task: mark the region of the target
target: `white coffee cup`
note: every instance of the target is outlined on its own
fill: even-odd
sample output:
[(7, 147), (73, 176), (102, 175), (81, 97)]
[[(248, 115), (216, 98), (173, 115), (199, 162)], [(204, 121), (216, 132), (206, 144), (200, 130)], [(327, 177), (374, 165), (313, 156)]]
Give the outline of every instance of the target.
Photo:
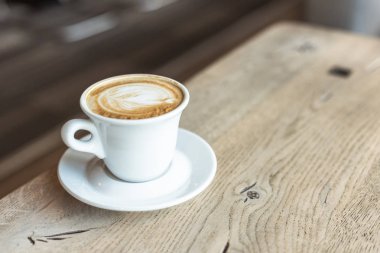
[[(83, 93), (80, 99), (80, 105), (83, 111), (91, 120), (79, 119), (74, 119), (66, 122), (61, 131), (62, 138), (66, 145), (75, 150), (83, 152), (87, 152), (95, 154), (98, 158), (103, 159), (106, 166), (115, 176), (123, 180), (133, 182), (142, 182), (154, 179), (164, 174), (169, 167), (175, 151), (179, 121), (182, 112), (189, 102), (189, 92), (182, 84), (174, 80), (161, 76), (142, 74), (132, 74), (113, 77), (97, 82), (86, 89)], [(183, 100), (174, 110), (159, 116), (143, 119), (139, 119), (135, 120), (110, 118), (102, 116), (91, 111), (87, 104), (86, 99), (88, 93), (93, 87), (107, 83), (130, 78), (134, 78), (139, 77), (157, 79), (174, 83), (182, 90), (183, 96)], [(73, 137), (78, 130), (88, 130), (92, 135), (90, 140), (79, 140)]]

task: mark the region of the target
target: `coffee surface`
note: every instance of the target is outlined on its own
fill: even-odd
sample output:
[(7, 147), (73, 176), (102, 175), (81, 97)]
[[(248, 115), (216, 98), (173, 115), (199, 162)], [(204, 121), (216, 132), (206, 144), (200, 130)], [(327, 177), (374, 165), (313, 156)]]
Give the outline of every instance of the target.
[(128, 119), (143, 119), (158, 116), (164, 114), (173, 110), (182, 102), (183, 96), (181, 89), (174, 84), (164, 82), (160, 80), (126, 80), (122, 81), (112, 82), (106, 84), (102, 84), (93, 88), (87, 95), (87, 106), (95, 113), (109, 118)]

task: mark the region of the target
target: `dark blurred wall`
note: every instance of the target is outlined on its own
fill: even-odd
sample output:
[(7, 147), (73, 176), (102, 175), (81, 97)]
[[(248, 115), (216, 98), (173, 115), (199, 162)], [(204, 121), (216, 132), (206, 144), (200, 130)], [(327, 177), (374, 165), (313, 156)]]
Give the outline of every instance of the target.
[(307, 9), (307, 17), (309, 21), (320, 24), (342, 28), (361, 33), (375, 35), (380, 35), (380, 0), (308, 0)]

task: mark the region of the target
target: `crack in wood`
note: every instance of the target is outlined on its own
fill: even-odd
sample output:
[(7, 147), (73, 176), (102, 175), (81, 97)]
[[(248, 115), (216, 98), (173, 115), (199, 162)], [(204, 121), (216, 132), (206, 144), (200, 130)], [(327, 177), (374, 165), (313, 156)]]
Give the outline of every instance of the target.
[(222, 252), (223, 253), (227, 253), (228, 250), (230, 245), (229, 241), (228, 240)]
[(94, 227), (96, 228), (92, 228), (81, 230), (77, 230), (60, 233), (50, 235), (40, 236), (35, 236), (33, 231), (32, 235), (27, 237), (27, 239), (32, 243), (30, 244), (35, 245), (36, 243), (36, 241), (48, 243), (48, 240), (54, 241), (58, 241), (73, 238), (71, 237), (65, 237), (69, 235), (74, 235), (84, 233), (98, 228)]
[(244, 188), (240, 193), (241, 194), (249, 190), (255, 186), (257, 182), (256, 182), (251, 185)]
[(56, 237), (52, 238), (54, 237), (50, 237), (46, 239), (49, 240), (63, 240), (71, 238), (72, 237)]
[(30, 244), (35, 245), (35, 241), (33, 240), (32, 236), (28, 236), (27, 239), (32, 243)]
[(331, 75), (343, 78), (347, 78), (351, 75), (352, 71), (351, 69), (345, 67), (339, 66), (333, 66), (333, 67), (329, 69), (328, 73)]
[(97, 229), (95, 228), (88, 228), (90, 229), (81, 230), (77, 230), (61, 233), (51, 235), (43, 236), (47, 238), (50, 237), (64, 236), (67, 235), (78, 234), (90, 231), (91, 230)]

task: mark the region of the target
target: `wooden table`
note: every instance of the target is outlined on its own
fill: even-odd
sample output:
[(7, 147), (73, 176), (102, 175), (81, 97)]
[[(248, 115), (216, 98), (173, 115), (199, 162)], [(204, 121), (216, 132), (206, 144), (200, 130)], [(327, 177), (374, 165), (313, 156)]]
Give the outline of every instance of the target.
[(282, 23), (271, 27), (206, 69), (186, 83), (192, 96), (190, 104), (183, 116), (181, 126), (202, 135), (213, 147), (218, 157), (218, 172), (213, 184), (196, 198), (181, 205), (160, 211), (127, 213), (107, 211), (89, 206), (78, 201), (65, 192), (58, 182), (55, 167), (0, 200), (0, 236), (2, 252), (239, 252), (380, 252), (380, 40), (361, 37), (341, 32), (290, 23)]

